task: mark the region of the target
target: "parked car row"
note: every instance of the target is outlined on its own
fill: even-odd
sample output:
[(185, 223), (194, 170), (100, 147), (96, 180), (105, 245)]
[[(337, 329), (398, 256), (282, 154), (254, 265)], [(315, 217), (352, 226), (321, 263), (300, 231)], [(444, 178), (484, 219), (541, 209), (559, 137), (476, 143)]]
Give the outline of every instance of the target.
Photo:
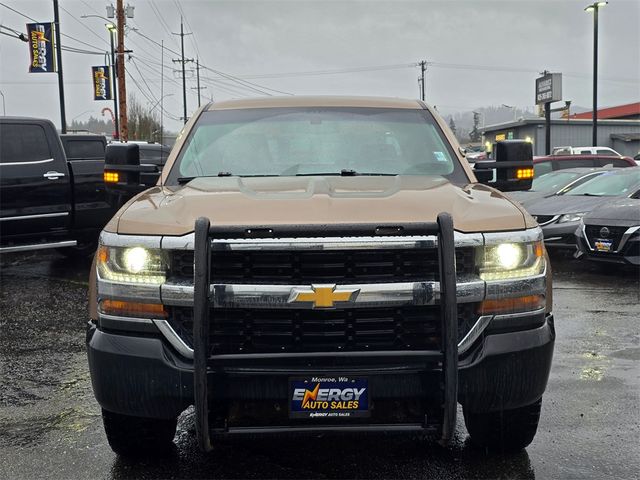
[(550, 251), (579, 250), (578, 256), (584, 255), (589, 259), (636, 265), (640, 265), (640, 166), (626, 168), (577, 168), (551, 172), (534, 179), (531, 192), (514, 192), (508, 195), (518, 201), (538, 222), (542, 228), (546, 247)]

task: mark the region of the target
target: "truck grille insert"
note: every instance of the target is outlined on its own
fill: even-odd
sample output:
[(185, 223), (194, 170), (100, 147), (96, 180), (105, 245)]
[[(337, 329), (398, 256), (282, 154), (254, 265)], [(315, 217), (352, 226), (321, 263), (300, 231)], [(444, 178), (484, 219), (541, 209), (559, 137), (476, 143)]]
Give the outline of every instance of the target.
[[(441, 346), (440, 306), (413, 306), (411, 307), (310, 310), (274, 309), (212, 309), (209, 342), (212, 354), (269, 353), (363, 351), (439, 350)], [(190, 308), (174, 307), (171, 317), (171, 325), (188, 346), (192, 347), (193, 312)], [(458, 306), (458, 314), (460, 329), (459, 338), (463, 337), (471, 326), (468, 321), (473, 317), (472, 304)]]
[[(341, 284), (352, 283), (372, 283), (422, 281), (439, 281), (437, 249), (402, 249), (354, 250), (326, 250), (290, 252), (268, 251), (212, 251), (212, 283), (249, 284), (290, 284), (329, 283)], [(193, 251), (175, 251), (172, 256), (171, 276), (193, 279)], [(474, 248), (457, 248), (456, 253), (456, 265), (457, 273), (472, 273), (474, 269)]]

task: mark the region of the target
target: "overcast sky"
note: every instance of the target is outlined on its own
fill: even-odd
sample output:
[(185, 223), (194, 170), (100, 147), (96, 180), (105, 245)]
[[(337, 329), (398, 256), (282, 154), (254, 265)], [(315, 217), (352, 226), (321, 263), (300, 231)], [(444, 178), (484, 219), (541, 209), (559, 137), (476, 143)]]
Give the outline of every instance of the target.
[[(134, 51), (126, 66), (141, 88), (128, 79), (126, 89), (150, 106), (160, 98), (160, 76), (161, 48), (143, 36), (178, 52), (180, 26), (180, 5), (185, 18), (185, 30), (194, 34), (185, 38), (185, 57), (199, 57), (201, 64), (222, 74), (202, 69), (202, 96), (219, 100), (267, 93), (373, 95), (417, 98), (419, 68), (411, 65), (424, 59), (429, 63), (426, 79), (427, 101), (446, 114), (485, 106), (505, 104), (533, 108), (535, 73), (545, 69), (563, 73), (563, 97), (578, 106), (590, 107), (593, 36), (593, 15), (583, 11), (588, 0), (420, 1), (277, 1), (128, 0), (135, 8), (135, 18), (129, 21), (126, 39), (126, 48)], [(608, 106), (640, 101), (640, 0), (612, 0), (600, 12), (599, 106)], [(56, 74), (28, 74), (29, 55), (27, 44), (0, 34), (0, 90), (5, 96), (7, 114), (44, 117), (60, 124)], [(61, 32), (87, 44), (63, 36), (61, 44), (99, 52), (110, 49), (104, 20), (96, 18), (81, 19), (82, 15), (106, 15), (105, 7), (109, 2), (101, 0), (60, 0)], [(100, 115), (100, 110), (113, 102), (93, 102), (90, 66), (104, 64), (104, 54), (90, 55), (62, 52), (68, 121)], [(165, 109), (174, 120), (182, 115), (181, 84), (172, 70), (180, 66), (170, 61), (177, 56), (165, 49)], [(52, 0), (0, 0), (4, 4), (39, 21), (53, 21)], [(0, 5), (0, 25), (25, 32), (26, 18)], [(188, 114), (198, 106), (194, 78), (188, 80)], [(326, 74), (317, 72), (354, 70), (360, 67), (384, 67), (388, 69)], [(165, 126), (176, 131), (182, 123), (166, 118)], [(240, 84), (228, 74), (254, 84)]]

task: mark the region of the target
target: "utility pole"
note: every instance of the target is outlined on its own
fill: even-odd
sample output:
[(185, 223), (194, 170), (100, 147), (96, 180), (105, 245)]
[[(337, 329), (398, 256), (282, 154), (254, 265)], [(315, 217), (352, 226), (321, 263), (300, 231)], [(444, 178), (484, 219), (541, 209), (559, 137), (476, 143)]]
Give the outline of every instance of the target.
[(117, 27), (113, 24), (109, 24), (108, 29), (110, 37), (111, 57), (111, 72), (110, 74), (113, 87), (114, 117), (114, 130), (116, 134), (116, 139), (120, 141), (119, 117), (117, 85), (117, 71), (115, 50), (114, 41), (114, 37), (117, 31)]
[(421, 82), (420, 80), (421, 88), (421, 100), (425, 102), (425, 75), (427, 64), (428, 63), (424, 60), (419, 63), (419, 65), (421, 68)]
[(125, 22), (125, 13), (123, 4), (123, 0), (117, 0), (117, 8), (116, 12), (117, 26), (117, 34), (118, 38), (116, 67), (118, 84), (119, 98), (120, 130), (120, 139), (123, 143), (128, 141), (127, 101), (126, 85), (125, 78), (125, 66), (124, 57), (125, 51), (124, 44)]
[(61, 133), (65, 134), (67, 132), (66, 121), (65, 99), (64, 92), (63, 73), (61, 53), (60, 32), (60, 28), (59, 11), (58, 0), (53, 0), (54, 14), (55, 36), (58, 80), (61, 121)]
[(186, 83), (185, 64), (188, 62), (193, 62), (193, 59), (185, 59), (184, 54), (184, 36), (193, 34), (191, 33), (184, 33), (183, 28), (183, 20), (181, 16), (180, 33), (172, 33), (175, 35), (179, 35), (181, 38), (181, 59), (173, 59), (173, 63), (181, 63), (182, 71), (183, 95), (183, 121), (186, 125), (187, 121), (187, 110), (186, 87)]
[(206, 87), (201, 87), (200, 84), (200, 71), (199, 58), (197, 58), (196, 61), (197, 82), (197, 87), (192, 87), (191, 86), (192, 90), (197, 90), (198, 94), (198, 108), (200, 108), (201, 104), (201, 90), (208, 88)]
[(164, 43), (161, 39), (161, 87), (160, 108), (161, 114), (160, 137), (160, 144), (163, 145), (163, 127), (164, 113), (163, 102), (164, 90), (163, 86), (164, 82)]

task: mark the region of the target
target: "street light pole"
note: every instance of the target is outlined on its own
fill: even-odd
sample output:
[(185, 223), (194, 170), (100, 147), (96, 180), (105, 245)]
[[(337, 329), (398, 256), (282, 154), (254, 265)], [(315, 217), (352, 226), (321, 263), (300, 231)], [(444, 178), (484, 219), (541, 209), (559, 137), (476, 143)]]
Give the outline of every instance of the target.
[(598, 61), (598, 32), (599, 8), (608, 4), (608, 1), (599, 1), (585, 7), (585, 11), (589, 12), (593, 12), (594, 17), (594, 32), (593, 55), (593, 90), (592, 133), (592, 146), (598, 146), (597, 137), (597, 83)]
[[(117, 80), (116, 82), (117, 75), (116, 70), (117, 68), (114, 41), (115, 31), (116, 33), (117, 29), (114, 24), (107, 24), (107, 28), (109, 31), (110, 38), (111, 56), (111, 71), (110, 75), (113, 88), (112, 89), (113, 93), (114, 109), (114, 117), (115, 121), (114, 130), (116, 134), (116, 139), (120, 140), (119, 120), (118, 107)], [(116, 78), (113, 76), (116, 75)]]
[(2, 97), (3, 109), (3, 116), (6, 116), (6, 110), (5, 97), (3, 92), (1, 90), (0, 92), (0, 96)]
[(115, 42), (114, 38), (118, 28), (109, 19), (99, 15), (83, 15), (80, 17), (84, 19), (92, 17), (99, 18), (108, 21), (105, 26), (109, 32), (110, 40), (111, 66), (110, 79), (112, 86), (112, 92), (114, 104), (113, 113), (113, 124), (115, 135), (115, 139), (120, 140), (119, 120), (118, 109), (118, 87), (116, 77), (117, 79), (117, 70), (115, 50)]

